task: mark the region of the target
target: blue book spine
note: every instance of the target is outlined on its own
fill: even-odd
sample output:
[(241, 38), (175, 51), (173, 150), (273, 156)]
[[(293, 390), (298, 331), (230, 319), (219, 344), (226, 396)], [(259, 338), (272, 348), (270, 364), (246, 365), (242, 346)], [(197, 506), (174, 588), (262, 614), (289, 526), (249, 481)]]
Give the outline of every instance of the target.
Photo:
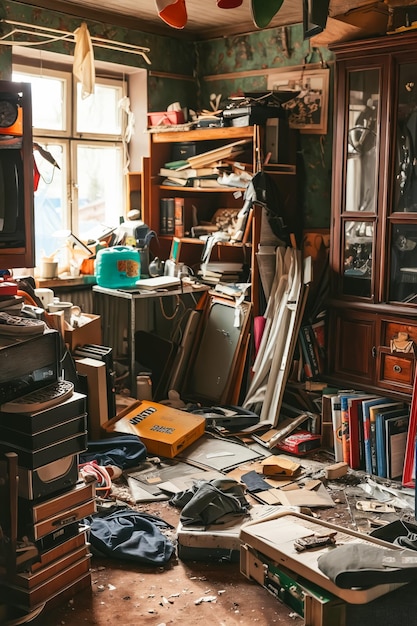
[(372, 474), (372, 463), (371, 452), (370, 431), (370, 427), (369, 412), (365, 409), (363, 412), (363, 418), (364, 440), (365, 466), (365, 471), (370, 474)]
[(385, 448), (385, 420), (383, 414), (377, 414), (376, 419), (376, 445), (377, 467), (377, 475), (381, 477), (387, 477), (386, 449)]

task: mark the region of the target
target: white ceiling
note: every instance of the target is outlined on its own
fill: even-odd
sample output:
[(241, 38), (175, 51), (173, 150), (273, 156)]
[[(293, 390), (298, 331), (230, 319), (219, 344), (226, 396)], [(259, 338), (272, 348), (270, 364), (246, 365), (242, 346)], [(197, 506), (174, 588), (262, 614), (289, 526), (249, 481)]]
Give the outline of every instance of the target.
[[(239, 33), (252, 32), (258, 30), (253, 21), (251, 11), (251, 0), (243, 0), (241, 7), (230, 9), (220, 9), (217, 5), (217, 0), (185, 0), (188, 17), (187, 26), (182, 30), (174, 29), (165, 24), (157, 14), (155, 0), (99, 0), (71, 0), (67, 1), (35, 0), (29, 0), (28, 4), (51, 9), (78, 16), (82, 15), (87, 19), (98, 19), (99, 14), (106, 12), (114, 16), (114, 25), (122, 25), (121, 20), (135, 28), (142, 29), (146, 32), (154, 32), (173, 36), (199, 38), (218, 37)], [(275, 17), (271, 21), (269, 27), (279, 27), (302, 22), (302, 10), (303, 0), (284, 0), (282, 5)], [(373, 0), (330, 0), (329, 15), (333, 17), (347, 12), (352, 9), (366, 5), (379, 4)], [(408, 4), (410, 0), (405, 0), (403, 4)], [(315, 0), (319, 3), (325, 0)], [(266, 2), (271, 0), (259, 0)]]

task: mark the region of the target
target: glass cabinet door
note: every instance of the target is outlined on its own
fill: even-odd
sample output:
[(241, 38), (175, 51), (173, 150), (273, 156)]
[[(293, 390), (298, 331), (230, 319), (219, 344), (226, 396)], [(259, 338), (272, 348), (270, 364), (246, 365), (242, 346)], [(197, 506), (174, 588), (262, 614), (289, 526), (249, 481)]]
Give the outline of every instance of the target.
[(391, 241), (391, 262), (390, 285), (389, 289), (390, 295), (390, 299), (396, 301), (417, 304), (417, 224), (397, 224), (392, 226)]
[(417, 62), (412, 63), (408, 62), (398, 64), (397, 79), (397, 91), (398, 95), (395, 113), (393, 189), (389, 214), (390, 226), (390, 261), (389, 300), (399, 302), (417, 304)]
[(342, 290), (345, 295), (371, 298), (373, 291), (374, 226), (377, 209), (379, 156), (380, 72), (378, 68), (351, 71), (348, 73), (347, 94), (347, 112), (345, 138), (346, 167), (342, 235), (343, 243), (342, 248), (344, 252)]
[(374, 242), (374, 226), (373, 222), (360, 221), (344, 222), (344, 250), (343, 293), (347, 295), (354, 295), (364, 297), (370, 297), (372, 289), (371, 279), (372, 277), (372, 265)]
[(378, 147), (379, 109), (379, 69), (356, 71), (349, 73), (347, 147), (346, 196), (345, 211), (376, 212)]
[(400, 64), (398, 75), (398, 100), (396, 116), (396, 132), (394, 186), (393, 212), (417, 213), (417, 63)]

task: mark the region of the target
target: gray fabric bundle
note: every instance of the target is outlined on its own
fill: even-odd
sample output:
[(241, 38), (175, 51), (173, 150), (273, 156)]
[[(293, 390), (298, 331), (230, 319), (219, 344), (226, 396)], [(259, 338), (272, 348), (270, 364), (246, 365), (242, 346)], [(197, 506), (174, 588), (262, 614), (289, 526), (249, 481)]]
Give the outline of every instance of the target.
[(325, 574), (338, 586), (342, 588), (366, 588), (381, 584), (394, 583), (406, 583), (417, 579), (417, 553), (411, 550), (405, 550), (386, 549), (380, 546), (360, 543), (350, 543), (338, 546), (319, 556), (317, 563), (320, 570)]
[(244, 486), (233, 479), (214, 479), (210, 481), (199, 481), (191, 488), (177, 494), (171, 498), (170, 503), (175, 506), (182, 509), (180, 519), (183, 525), (209, 525), (215, 523), (222, 517), (228, 514), (245, 514), (250, 505), (244, 497)]

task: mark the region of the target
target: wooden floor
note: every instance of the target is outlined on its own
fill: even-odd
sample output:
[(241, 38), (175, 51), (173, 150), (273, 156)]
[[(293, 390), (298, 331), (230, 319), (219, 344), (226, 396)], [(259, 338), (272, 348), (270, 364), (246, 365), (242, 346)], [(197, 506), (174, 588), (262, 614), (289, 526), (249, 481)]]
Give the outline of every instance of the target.
[[(159, 626), (177, 624), (184, 626), (199, 624), (215, 626), (230, 626), (255, 624), (259, 626), (302, 626), (305, 621), (258, 584), (248, 580), (240, 573), (239, 563), (194, 561), (182, 561), (175, 554), (165, 567), (154, 567), (136, 563), (105, 559), (92, 558), (91, 586), (53, 607), (46, 607), (41, 614), (29, 623), (33, 626), (79, 626), (83, 625), (108, 626), (139, 626), (146, 625)], [(417, 626), (417, 581), (367, 605), (358, 606), (348, 605), (346, 623), (314, 623), (314, 626), (393, 626), (399, 624)], [(316, 509), (313, 514), (317, 517), (345, 527), (366, 531), (365, 526), (360, 527), (361, 519), (352, 517), (352, 511), (345, 496), (349, 485), (345, 482), (335, 481), (329, 489), (336, 506), (329, 509)], [(164, 501), (136, 506), (139, 511), (156, 515), (172, 525), (172, 529), (168, 531), (169, 538), (176, 544), (176, 530), (179, 519), (179, 510)], [(367, 524), (370, 513), (364, 520)]]
[[(59, 606), (44, 612), (30, 623), (34, 626), (75, 626), (88, 625), (105, 626), (109, 625), (132, 626), (174, 624), (185, 626), (197, 624), (234, 626), (245, 624), (293, 626), (304, 623), (302, 619), (291, 615), (291, 609), (277, 601), (270, 593), (240, 574), (238, 563), (216, 562), (185, 562), (173, 557), (166, 567), (152, 567), (106, 559), (92, 558), (92, 590), (83, 591)], [(147, 512), (156, 514), (176, 528), (179, 516), (177, 509), (164, 502), (143, 507)]]

